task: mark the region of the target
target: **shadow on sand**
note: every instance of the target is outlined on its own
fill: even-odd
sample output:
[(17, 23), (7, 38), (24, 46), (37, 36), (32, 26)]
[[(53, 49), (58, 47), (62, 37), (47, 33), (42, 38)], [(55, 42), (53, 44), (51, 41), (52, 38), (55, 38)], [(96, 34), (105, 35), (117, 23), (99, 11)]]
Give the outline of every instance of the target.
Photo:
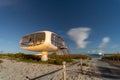
[(48, 75), (52, 74), (61, 70), (62, 70), (62, 68), (57, 70), (56, 70), (49, 73), (47, 73), (43, 75), (38, 76), (34, 78), (30, 78), (27, 76), (25, 77), (29, 80), (34, 80), (39, 79)]
[(105, 62), (109, 63), (109, 65), (113, 66), (120, 69), (120, 62), (108, 61)]
[(101, 76), (105, 78), (114, 79), (120, 79), (120, 69), (109, 68), (103, 67), (98, 67), (99, 71), (101, 72)]

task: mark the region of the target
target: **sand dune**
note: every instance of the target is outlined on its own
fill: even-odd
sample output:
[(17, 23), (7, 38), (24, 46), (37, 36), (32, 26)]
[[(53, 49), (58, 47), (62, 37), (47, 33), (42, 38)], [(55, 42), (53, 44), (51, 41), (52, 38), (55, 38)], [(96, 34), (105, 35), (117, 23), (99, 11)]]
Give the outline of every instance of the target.
[[(4, 62), (0, 64), (0, 80), (30, 80), (28, 79), (35, 80), (63, 80), (63, 75), (62, 70), (58, 70), (60, 71), (53, 73), (49, 74), (46, 73), (50, 73), (51, 72), (62, 68), (63, 67), (59, 65), (45, 64), (29, 63), (21, 62), (17, 62), (13, 60), (13, 61), (5, 59), (2, 59), (3, 61)], [(67, 80), (105, 80), (101, 75), (101, 73), (98, 68), (98, 64), (97, 59), (92, 59), (94, 60), (89, 61), (89, 66), (87, 67), (83, 67), (83, 72), (81, 72), (81, 70), (79, 69), (81, 69), (79, 65), (80, 63), (75, 64), (69, 67), (67, 67), (67, 73), (66, 71), (67, 75), (66, 73), (67, 77)], [(41, 77), (38, 77), (42, 75), (44, 75), (44, 77), (40, 78)], [(46, 75), (46, 76), (43, 74), (48, 74)]]
[(61, 66), (54, 65), (50, 64), (42, 64), (30, 63), (18, 62), (5, 59), (1, 59), (4, 61), (2, 62), (4, 63), (0, 64), (0, 80), (29, 80), (25, 77), (28, 76), (30, 78), (34, 78), (41, 75), (46, 74), (46, 73), (51, 72), (60, 68)]

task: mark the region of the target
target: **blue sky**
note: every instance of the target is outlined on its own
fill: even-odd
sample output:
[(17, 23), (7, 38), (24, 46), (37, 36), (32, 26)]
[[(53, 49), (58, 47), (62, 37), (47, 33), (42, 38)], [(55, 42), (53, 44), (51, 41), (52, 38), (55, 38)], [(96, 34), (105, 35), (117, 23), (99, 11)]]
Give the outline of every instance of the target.
[[(93, 52), (100, 47), (98, 46), (104, 45), (105, 46), (101, 49), (106, 53), (112, 53), (119, 52), (120, 50), (120, 36), (119, 38), (120, 30), (120, 0), (0, 0), (0, 48), (0, 52), (5, 52), (3, 53), (10, 52), (20, 52), (31, 53), (31, 52), (23, 50), (19, 47), (19, 42), (21, 37), (25, 35), (33, 32), (45, 30), (49, 30), (54, 32), (60, 35), (66, 42), (70, 48), (72, 54), (73, 53), (92, 52)], [(88, 42), (85, 46), (84, 48), (77, 48), (77, 44), (76, 44), (75, 40), (71, 39), (71, 36), (67, 34), (70, 30), (75, 29), (80, 29), (82, 28), (89, 28), (90, 30), (87, 37), (83, 40)], [(109, 38), (108, 42), (104, 43), (103, 38)], [(79, 33), (75, 35), (80, 35)]]

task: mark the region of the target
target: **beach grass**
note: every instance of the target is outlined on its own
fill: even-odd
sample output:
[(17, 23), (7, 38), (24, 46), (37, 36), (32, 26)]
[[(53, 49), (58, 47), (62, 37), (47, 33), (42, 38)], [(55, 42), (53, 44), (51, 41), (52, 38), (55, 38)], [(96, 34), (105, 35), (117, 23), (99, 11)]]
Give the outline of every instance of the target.
[(73, 61), (73, 59), (91, 59), (91, 57), (87, 55), (77, 54), (62, 55), (58, 55), (55, 53), (50, 54), (48, 55), (49, 59), (48, 61), (41, 61), (41, 56), (29, 54), (25, 54), (20, 52), (19, 53), (11, 54), (10, 53), (6, 54), (0, 54), (0, 58), (6, 58), (12, 60), (21, 61), (29, 63), (43, 63), (52, 64), (61, 65), (63, 61), (66, 61), (68, 63)]
[(120, 62), (120, 54), (118, 52), (117, 54), (113, 54), (108, 56), (103, 56), (102, 59), (105, 60), (109, 60), (116, 61)]

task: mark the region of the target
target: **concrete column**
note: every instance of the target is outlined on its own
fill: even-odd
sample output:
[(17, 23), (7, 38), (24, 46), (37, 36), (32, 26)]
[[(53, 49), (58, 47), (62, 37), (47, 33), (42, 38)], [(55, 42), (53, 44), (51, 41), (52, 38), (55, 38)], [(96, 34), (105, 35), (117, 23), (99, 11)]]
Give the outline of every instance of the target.
[(42, 52), (40, 53), (42, 53), (41, 60), (42, 61), (47, 61), (48, 59), (48, 52), (44, 51)]

